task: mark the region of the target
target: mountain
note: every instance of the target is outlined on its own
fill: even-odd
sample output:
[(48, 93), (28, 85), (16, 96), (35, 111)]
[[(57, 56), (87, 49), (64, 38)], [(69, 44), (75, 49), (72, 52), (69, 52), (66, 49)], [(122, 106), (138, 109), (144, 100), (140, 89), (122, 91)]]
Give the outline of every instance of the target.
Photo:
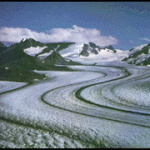
[(97, 55), (101, 50), (102, 49), (109, 51), (111, 51), (115, 53), (117, 51), (115, 50), (114, 49), (110, 44), (110, 46), (106, 46), (103, 48), (101, 48), (95, 44), (91, 42), (88, 43), (90, 44), (84, 44), (82, 50), (79, 55), (85, 56), (89, 56), (91, 54), (96, 54)]
[(30, 40), (21, 41), (20, 43), (16, 43), (7, 48), (4, 52), (0, 54), (0, 61), (1, 59), (0, 64), (2, 66), (7, 66), (15, 68), (22, 67), (20, 68), (25, 68), (31, 70), (29, 69), (34, 67), (32, 66), (31, 68), (31, 63), (32, 65), (35, 61), (34, 58), (30, 56), (25, 53), (24, 52), (23, 50), (28, 47), (33, 46), (31, 45), (35, 46), (37, 45), (33, 39), (28, 39)]
[(61, 42), (59, 43), (47, 43), (46, 46), (47, 46), (51, 49), (53, 49), (57, 51), (58, 52), (70, 46), (71, 45), (76, 44), (72, 42), (66, 43), (68, 42)]
[(85, 56), (89, 56), (91, 53), (94, 54), (98, 54), (99, 50), (100, 52), (100, 47), (95, 45), (94, 43), (90, 42), (88, 43), (90, 44), (84, 44), (82, 50), (79, 55)]
[(7, 48), (1, 41), (0, 43), (0, 53), (1, 53), (7, 49)]
[[(75, 63), (70, 60), (66, 59), (63, 58), (56, 50), (58, 49), (58, 44), (54, 43), (48, 44), (41, 43), (30, 38), (31, 39), (23, 39), (18, 43), (13, 44), (0, 54), (0, 66), (6, 67), (27, 69), (28, 70), (35, 70), (33, 69), (41, 70), (46, 69), (51, 70), (56, 69), (60, 70), (61, 69), (54, 65), (69, 65), (78, 64), (80, 63)], [(57, 47), (53, 48), (51, 47), (55, 45), (56, 46), (57, 44)], [(66, 69), (66, 67), (62, 67), (62, 69)], [(60, 45), (59, 47), (61, 47), (60, 42), (59, 44)], [(63, 45), (62, 47), (64, 47), (64, 43)], [(66, 45), (66, 46), (67, 47), (69, 44)]]
[(36, 55), (36, 58), (44, 64), (49, 65), (55, 65), (53, 64), (60, 65), (76, 65), (74, 64), (78, 65), (77, 64), (79, 65), (79, 63), (76, 63), (70, 60), (63, 58), (58, 52), (54, 50), (51, 50), (48, 48), (47, 48), (42, 51), (47, 50), (45, 51), (49, 50), (49, 52), (45, 52), (44, 54), (44, 52), (39, 54), (40, 55)]
[(10, 46), (4, 51), (0, 54), (0, 66), (4, 67), (15, 68), (19, 68), (27, 70), (35, 70), (33, 69), (40, 70), (51, 70), (60, 69), (57, 65), (71, 65), (90, 64), (98, 64), (105, 63), (108, 61), (117, 61), (124, 58), (126, 56), (127, 56), (125, 52), (121, 50), (115, 50), (111, 45), (102, 48), (91, 42), (87, 44), (83, 43), (43, 43), (33, 40), (35, 39), (30, 38), (28, 39), (23, 39), (18, 43), (16, 43)]
[(114, 51), (112, 52), (116, 53), (116, 51), (110, 44), (109, 46), (105, 46), (104, 49), (108, 49)]
[(111, 45), (103, 47), (99, 47), (94, 43), (90, 42), (86, 44), (84, 43), (43, 43), (33, 40), (35, 39), (30, 38), (28, 39), (23, 39), (18, 43), (16, 43), (8, 47), (7, 47), (1, 43), (0, 44), (1, 51), (0, 56), (0, 67), (16, 68), (20, 68), (26, 70), (70, 70), (66, 68), (68, 67), (63, 67), (60, 65), (71, 65), (92, 64), (103, 65), (111, 64), (115, 65), (116, 64), (122, 64), (126, 63), (138, 65), (149, 65), (150, 63), (150, 43), (135, 47), (127, 51), (125, 51), (118, 49), (114, 49)]
[(103, 47), (100, 47), (95, 44), (91, 42), (87, 43), (89, 44), (81, 43), (76, 43), (72, 45), (71, 45), (67, 48), (60, 51), (59, 52), (63, 57), (67, 59), (71, 59), (72, 61), (77, 62), (84, 64), (95, 64), (99, 65), (104, 64), (109, 64), (110, 62), (119, 63), (117, 62), (124, 63), (121, 60), (129, 55), (128, 54), (128, 53), (129, 52), (118, 49), (114, 49), (111, 45)]
[(150, 43), (146, 44), (144, 44), (133, 48), (129, 50), (129, 56), (124, 58), (122, 61), (124, 61), (128, 63), (128, 64), (143, 65), (150, 65)]

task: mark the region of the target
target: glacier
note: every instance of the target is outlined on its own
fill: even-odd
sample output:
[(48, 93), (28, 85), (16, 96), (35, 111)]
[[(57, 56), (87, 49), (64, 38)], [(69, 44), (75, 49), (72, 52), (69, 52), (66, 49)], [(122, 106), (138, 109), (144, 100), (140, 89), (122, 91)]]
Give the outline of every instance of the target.
[[(118, 148), (146, 148), (150, 147), (149, 138), (150, 140), (150, 119), (149, 98), (149, 83), (148, 83), (150, 76), (150, 68), (145, 66), (123, 65), (125, 66), (100, 66), (89, 66), (85, 65), (79, 66), (67, 66), (75, 71), (34, 71), (39, 73), (46, 74), (47, 78), (43, 80), (36, 81), (21, 88), (18, 86), (14, 87), (12, 91), (9, 86), (2, 90), (5, 90), (0, 96), (0, 120), (1, 134), (0, 147), (21, 148), (90, 148), (97, 147)], [(143, 99), (139, 98), (134, 90), (137, 89), (137, 93), (143, 94)], [(23, 86), (25, 83), (19, 85)]]

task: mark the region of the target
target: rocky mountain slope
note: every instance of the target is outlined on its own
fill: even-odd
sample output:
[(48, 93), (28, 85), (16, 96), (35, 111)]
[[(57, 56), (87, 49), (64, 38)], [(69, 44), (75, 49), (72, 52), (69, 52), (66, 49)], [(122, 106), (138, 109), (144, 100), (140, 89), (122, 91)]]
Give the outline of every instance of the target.
[(111, 45), (109, 46), (107, 46), (103, 48), (101, 48), (95, 44), (91, 42), (88, 43), (90, 44), (84, 44), (82, 50), (79, 55), (85, 56), (89, 56), (91, 54), (97, 54), (102, 50), (100, 49), (110, 50), (115, 53), (117, 51), (115, 50), (114, 49)]

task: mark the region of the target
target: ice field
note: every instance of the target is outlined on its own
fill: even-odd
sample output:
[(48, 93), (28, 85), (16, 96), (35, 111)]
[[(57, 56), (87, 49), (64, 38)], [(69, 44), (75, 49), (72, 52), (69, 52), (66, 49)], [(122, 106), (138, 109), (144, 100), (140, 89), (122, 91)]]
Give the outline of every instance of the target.
[(150, 67), (146, 66), (123, 65), (121, 66), (83, 66), (68, 66), (76, 71), (35, 71), (39, 73), (46, 74), (47, 78), (42, 80), (35, 81), (31, 84), (15, 82), (8, 82), (0, 81), (0, 147), (21, 148), (90, 148), (94, 147), (129, 148), (150, 148)]

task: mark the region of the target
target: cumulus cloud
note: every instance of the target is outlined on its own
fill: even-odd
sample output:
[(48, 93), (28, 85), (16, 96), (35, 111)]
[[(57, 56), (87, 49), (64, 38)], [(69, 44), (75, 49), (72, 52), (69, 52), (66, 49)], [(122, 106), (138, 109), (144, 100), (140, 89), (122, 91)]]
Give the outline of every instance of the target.
[(80, 42), (85, 43), (92, 42), (100, 46), (114, 45), (118, 44), (118, 40), (110, 35), (108, 36), (102, 36), (99, 30), (92, 28), (93, 29), (88, 28), (84, 28), (74, 25), (72, 26), (74, 27), (65, 29), (63, 28), (54, 28), (48, 31), (44, 32), (36, 32), (26, 28), (15, 28), (9, 27), (11, 28), (6, 27), (2, 27), (0, 30), (0, 41), (7, 42), (11, 42), (13, 43), (20, 42), (22, 38), (32, 38), (38, 41), (46, 43), (51, 42)]

